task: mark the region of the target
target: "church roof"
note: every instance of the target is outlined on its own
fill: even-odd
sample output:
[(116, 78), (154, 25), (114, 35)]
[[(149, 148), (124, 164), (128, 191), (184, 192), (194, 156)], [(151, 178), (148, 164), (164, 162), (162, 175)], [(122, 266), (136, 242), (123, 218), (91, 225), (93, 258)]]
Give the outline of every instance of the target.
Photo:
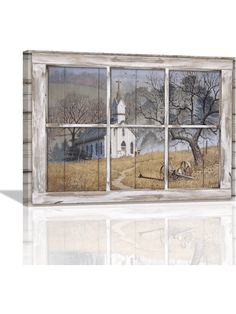
[(103, 139), (106, 134), (106, 128), (87, 128), (80, 137), (75, 140), (75, 145), (84, 144), (94, 141), (97, 141)]

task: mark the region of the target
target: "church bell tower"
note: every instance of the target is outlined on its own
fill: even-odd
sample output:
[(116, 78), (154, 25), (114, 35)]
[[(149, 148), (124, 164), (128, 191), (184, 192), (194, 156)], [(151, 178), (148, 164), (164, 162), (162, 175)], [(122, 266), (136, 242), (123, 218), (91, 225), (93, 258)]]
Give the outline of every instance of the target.
[(120, 88), (121, 82), (119, 79), (117, 82), (116, 80), (117, 86), (117, 91), (116, 96), (113, 100), (111, 111), (112, 122), (115, 123), (119, 124), (123, 122), (125, 122), (125, 104), (121, 96), (121, 90)]

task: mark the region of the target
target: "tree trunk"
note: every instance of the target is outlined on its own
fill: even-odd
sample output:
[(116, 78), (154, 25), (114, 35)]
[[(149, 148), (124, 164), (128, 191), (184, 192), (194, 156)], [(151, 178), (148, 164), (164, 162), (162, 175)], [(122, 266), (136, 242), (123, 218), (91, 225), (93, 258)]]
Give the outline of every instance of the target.
[(194, 159), (195, 163), (195, 165), (199, 166), (203, 165), (203, 157), (202, 153), (198, 144), (198, 142), (192, 141), (190, 144), (190, 145)]
[(72, 147), (74, 144), (75, 140), (75, 136), (76, 134), (74, 128), (73, 129), (71, 133), (71, 141)]

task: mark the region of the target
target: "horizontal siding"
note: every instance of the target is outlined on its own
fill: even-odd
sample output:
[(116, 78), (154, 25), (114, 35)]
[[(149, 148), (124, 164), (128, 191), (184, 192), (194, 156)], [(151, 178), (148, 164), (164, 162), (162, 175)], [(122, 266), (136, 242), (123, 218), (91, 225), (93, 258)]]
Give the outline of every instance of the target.
[(32, 194), (32, 143), (31, 145), (32, 139), (32, 106), (31, 102), (32, 88), (32, 72), (31, 68), (32, 62), (32, 55), (23, 53), (23, 58), (23, 203), (28, 206), (31, 202)]
[(31, 104), (32, 96), (31, 94), (23, 94), (23, 111), (24, 113), (31, 112), (32, 112), (32, 108)]
[(236, 194), (236, 169), (232, 169), (232, 195), (235, 196)]
[(235, 171), (236, 165), (236, 124), (236, 58), (234, 61), (233, 81), (233, 123), (232, 136), (233, 140), (232, 153), (232, 169), (233, 167), (232, 174), (232, 195), (235, 196), (236, 196), (236, 169)]
[(27, 81), (27, 84), (24, 80), (23, 83), (23, 95), (32, 95), (32, 87), (31, 80), (29, 81)]
[(23, 183), (23, 204), (27, 206), (31, 205), (32, 201), (31, 203), (32, 195), (32, 186), (31, 184), (27, 184)]
[(23, 143), (23, 169), (24, 173), (26, 170), (27, 172), (32, 171), (32, 144), (30, 143)]
[(232, 151), (233, 149), (232, 154), (232, 168), (235, 169), (236, 167), (236, 143), (234, 142), (233, 141)]
[(23, 79), (29, 80), (30, 79), (31, 81), (32, 76), (31, 71), (32, 55), (31, 53), (24, 53), (23, 56)]
[(32, 141), (32, 113), (30, 112), (23, 112), (23, 143), (31, 143)]

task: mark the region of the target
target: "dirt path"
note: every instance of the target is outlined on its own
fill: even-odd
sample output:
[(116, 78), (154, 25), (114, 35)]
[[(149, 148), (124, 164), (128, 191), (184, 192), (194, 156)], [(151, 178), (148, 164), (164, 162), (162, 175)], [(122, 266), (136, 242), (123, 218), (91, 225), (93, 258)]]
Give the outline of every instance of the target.
[(134, 169), (134, 167), (133, 167), (122, 171), (119, 177), (114, 180), (113, 179), (112, 185), (113, 187), (123, 190), (133, 190), (133, 188), (124, 184), (121, 182), (126, 176), (128, 172)]

